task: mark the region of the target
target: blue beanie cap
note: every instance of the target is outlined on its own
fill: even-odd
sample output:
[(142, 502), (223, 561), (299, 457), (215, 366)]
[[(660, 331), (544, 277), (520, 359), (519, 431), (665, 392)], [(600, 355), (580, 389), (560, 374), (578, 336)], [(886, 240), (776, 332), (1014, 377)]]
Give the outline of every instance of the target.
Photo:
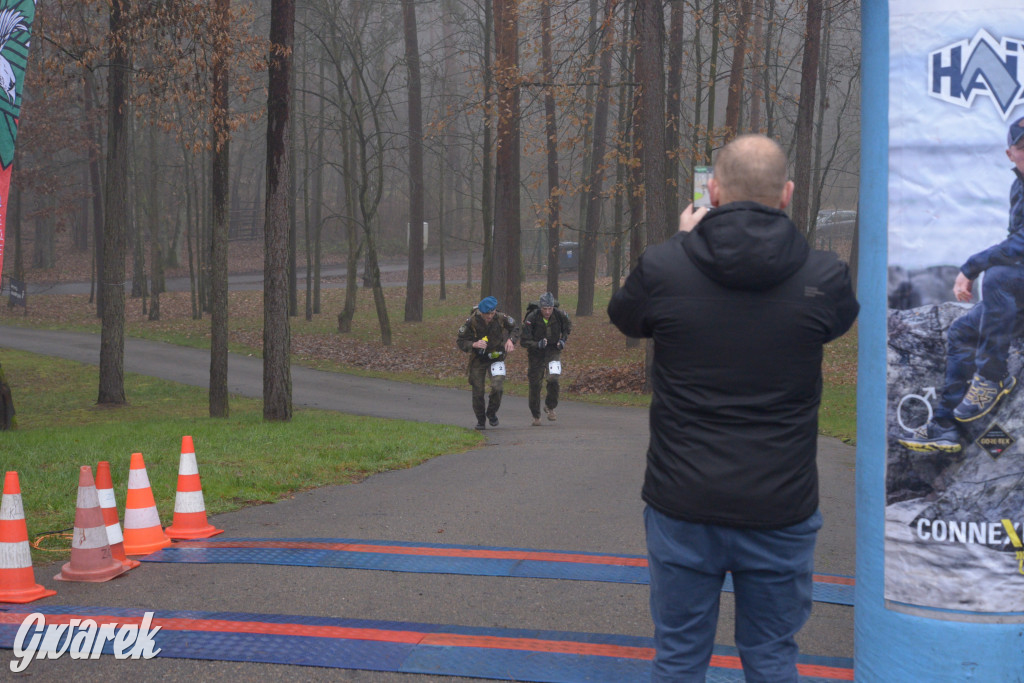
[(1019, 143), (1024, 136), (1024, 118), (1022, 118), (1010, 124), (1008, 132), (1007, 141), (1008, 147), (1013, 147)]
[(488, 296), (481, 300), (478, 306), (478, 310), (482, 313), (488, 313), (495, 310), (498, 302), (496, 298), (492, 296)]

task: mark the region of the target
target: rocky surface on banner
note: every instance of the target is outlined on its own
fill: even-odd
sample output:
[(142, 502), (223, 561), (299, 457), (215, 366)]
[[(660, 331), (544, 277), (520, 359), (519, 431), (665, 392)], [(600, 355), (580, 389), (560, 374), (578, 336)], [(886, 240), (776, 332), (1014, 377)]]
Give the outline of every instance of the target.
[(926, 420), (942, 389), (945, 367), (946, 333), (952, 322), (970, 308), (969, 304), (943, 303), (906, 310), (890, 310), (888, 315), (887, 476), (887, 504), (913, 500), (924, 507), (918, 508), (915, 518), (954, 520), (966, 522), (1005, 519), (1019, 520), (1024, 506), (1024, 391), (1021, 387), (1024, 364), (1024, 338), (1016, 337), (1011, 346), (1008, 362), (1009, 372), (1018, 378), (1018, 388), (999, 403), (993, 414), (961, 426), (963, 450), (956, 453), (915, 453), (900, 446), (897, 441)]
[(954, 301), (953, 288), (956, 277), (959, 272), (959, 267), (954, 265), (939, 265), (924, 268), (908, 269), (898, 266), (890, 266), (888, 270), (887, 295), (889, 308), (903, 310), (934, 304)]

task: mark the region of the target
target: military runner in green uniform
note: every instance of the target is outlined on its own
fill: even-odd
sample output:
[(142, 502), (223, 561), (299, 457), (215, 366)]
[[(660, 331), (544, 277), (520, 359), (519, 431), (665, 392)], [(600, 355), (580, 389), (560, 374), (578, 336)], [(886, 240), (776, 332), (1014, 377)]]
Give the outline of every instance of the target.
[(544, 409), (549, 421), (557, 420), (555, 411), (559, 398), (559, 380), (561, 372), (561, 352), (565, 347), (571, 328), (570, 316), (561, 310), (550, 291), (539, 298), (538, 305), (531, 305), (524, 320), (522, 335), (522, 346), (528, 350), (529, 408), (533, 417), (532, 426), (540, 426), (541, 390), (543, 381), (547, 378), (547, 390)]
[[(477, 420), (476, 430), (486, 429), (485, 419), (492, 426), (497, 426), (499, 422), (497, 415), (502, 398), (505, 373), (504, 361), (519, 339), (520, 330), (514, 319), (503, 313), (496, 311), (497, 301), (494, 297), (488, 296), (482, 300), (459, 330), (456, 342), (458, 348), (469, 354), (468, 381), (472, 388), (472, 407)], [(491, 390), (485, 407), (485, 383), (488, 376), (491, 380)]]

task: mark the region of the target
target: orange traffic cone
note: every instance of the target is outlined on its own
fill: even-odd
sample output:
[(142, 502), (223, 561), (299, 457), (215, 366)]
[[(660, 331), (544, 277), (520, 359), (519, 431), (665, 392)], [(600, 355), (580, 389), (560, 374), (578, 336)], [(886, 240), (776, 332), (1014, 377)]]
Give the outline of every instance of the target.
[(81, 466), (70, 562), (64, 564), (60, 572), (53, 578), (65, 581), (100, 582), (109, 580), (127, 571), (127, 567), (114, 558), (111, 552), (91, 468), (87, 466)]
[(43, 598), (55, 595), (56, 591), (47, 589), (35, 582), (27, 530), (17, 471), (8, 471), (5, 476), (2, 499), (0, 503), (0, 602), (13, 603), (27, 603)]
[(170, 545), (171, 541), (163, 532), (145, 466), (142, 453), (133, 453), (131, 459), (124, 520), (124, 547), (126, 555), (146, 555)]
[(208, 523), (192, 436), (182, 436), (182, 442), (173, 524), (165, 529), (166, 535), (172, 539), (196, 539), (207, 538), (224, 532)]
[(141, 562), (127, 558), (124, 549), (124, 540), (118, 515), (117, 505), (110, 472), (110, 462), (102, 461), (97, 464), (96, 479), (96, 488), (104, 523), (106, 527), (107, 537), (113, 557), (130, 569), (138, 567)]

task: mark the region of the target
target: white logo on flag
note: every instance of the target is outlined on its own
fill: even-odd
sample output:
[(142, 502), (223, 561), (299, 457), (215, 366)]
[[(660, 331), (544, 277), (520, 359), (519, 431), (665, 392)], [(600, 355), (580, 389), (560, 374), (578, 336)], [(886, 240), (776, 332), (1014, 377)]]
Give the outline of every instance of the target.
[(1016, 105), (1024, 104), (1024, 38), (1005, 38), (997, 40), (984, 30), (979, 30), (973, 39), (959, 41), (929, 54), (928, 91), (930, 96), (969, 109), (979, 95), (992, 99), (1005, 122)]

